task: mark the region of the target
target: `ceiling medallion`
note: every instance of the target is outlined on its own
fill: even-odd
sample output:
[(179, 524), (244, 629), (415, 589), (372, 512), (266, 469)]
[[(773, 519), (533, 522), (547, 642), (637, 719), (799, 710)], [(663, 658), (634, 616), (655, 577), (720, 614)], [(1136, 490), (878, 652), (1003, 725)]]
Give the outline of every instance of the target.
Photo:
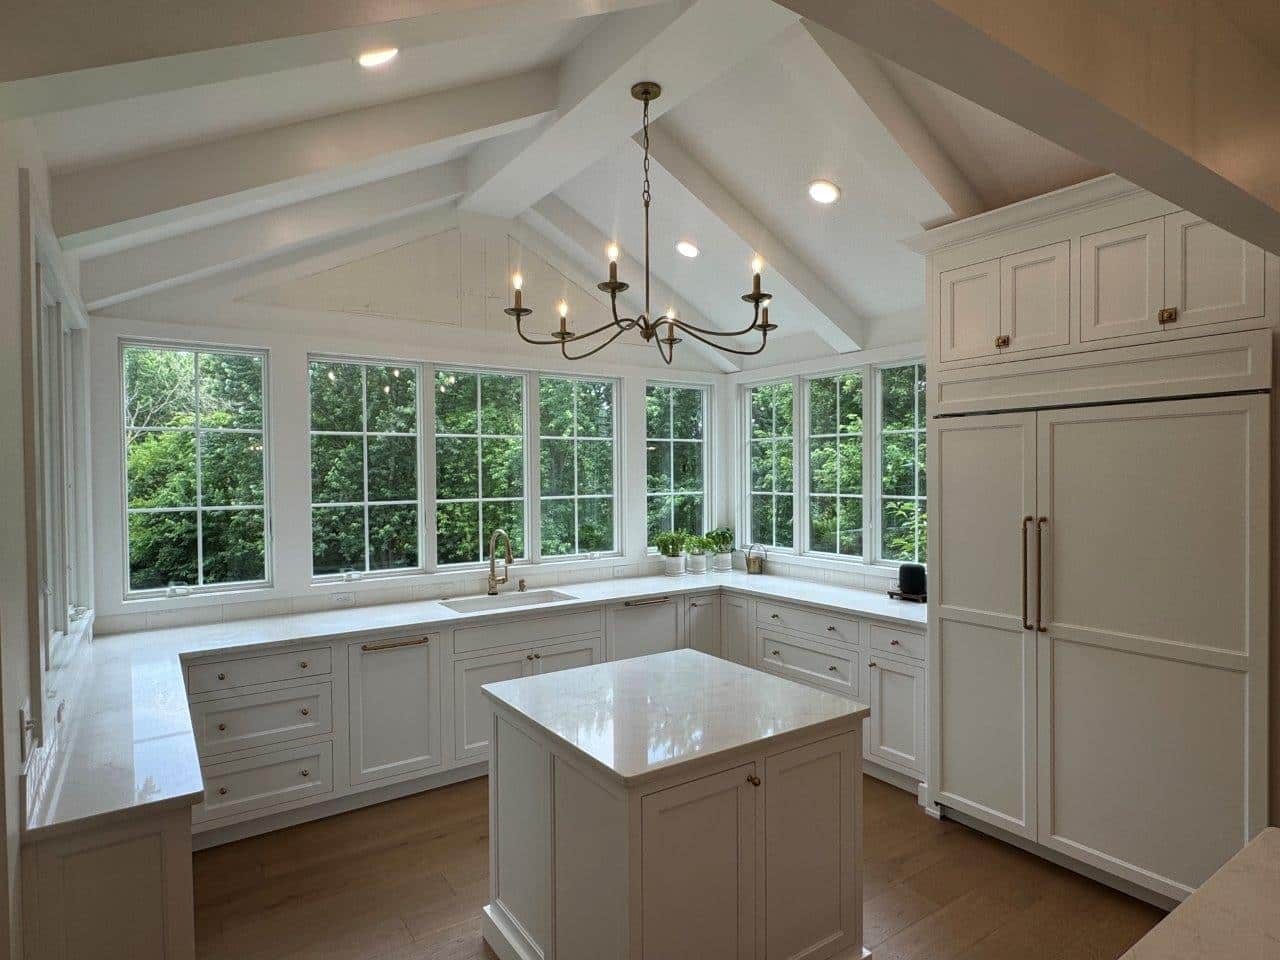
[[(650, 291), (650, 235), (649, 212), (651, 201), (649, 137), (649, 104), (661, 95), (661, 87), (656, 82), (640, 82), (631, 87), (632, 96), (643, 103), (644, 176), (642, 194), (644, 213), (644, 312), (634, 318), (619, 318), (617, 296), (629, 288), (629, 284), (618, 280), (617, 262), (619, 251), (616, 243), (609, 246), (609, 279), (597, 285), (599, 290), (610, 295), (613, 320), (589, 331), (577, 333), (568, 328), (568, 304), (562, 299), (558, 305), (559, 327), (547, 340), (527, 336), (521, 328), (522, 320), (532, 314), (532, 309), (524, 306), (522, 290), (523, 279), (519, 273), (512, 276), (513, 304), (503, 312), (515, 319), (516, 330), (521, 339), (530, 344), (558, 346), (565, 359), (580, 360), (592, 356), (629, 331), (637, 330), (644, 341), (654, 343), (665, 363), (672, 364), (675, 346), (684, 339), (678, 334), (684, 334), (725, 353), (749, 356), (764, 351), (769, 333), (778, 327), (769, 321), (770, 294), (761, 290), (762, 261), (757, 255), (752, 262), (752, 289), (740, 298), (752, 306), (752, 322), (741, 329), (722, 331), (694, 325), (678, 318), (673, 307), (657, 318), (652, 317)], [(739, 349), (726, 345), (733, 338), (744, 336), (759, 332), (760, 343), (754, 349)], [(599, 337), (605, 338), (580, 354), (570, 354), (567, 345)]]

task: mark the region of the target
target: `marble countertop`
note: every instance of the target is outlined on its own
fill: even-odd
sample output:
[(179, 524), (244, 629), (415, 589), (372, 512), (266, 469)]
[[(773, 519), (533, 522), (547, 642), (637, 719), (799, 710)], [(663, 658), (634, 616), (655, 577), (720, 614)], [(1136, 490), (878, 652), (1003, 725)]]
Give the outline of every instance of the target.
[(1280, 828), (1270, 827), (1265, 829), (1222, 867), (1195, 892), (1122, 956), (1121, 960), (1217, 960), (1221, 958), (1258, 959), (1280, 957)]
[(722, 589), (760, 598), (798, 602), (849, 614), (922, 629), (927, 615), (924, 605), (892, 600), (880, 593), (767, 575), (752, 576), (738, 571), (668, 578), (659, 576), (604, 580), (555, 587), (573, 599), (532, 606), (462, 614), (436, 601), (401, 603), (126, 633), (96, 639), (88, 648), (87, 676), (79, 702), (72, 707), (66, 752), (44, 796), (27, 815), (27, 834), (32, 839), (166, 807), (189, 806), (202, 799), (203, 784), (187, 702), (183, 659), (208, 654), (260, 651), (280, 645), (350, 639), (375, 639), (517, 615), (549, 615), (623, 600), (665, 595), (686, 595)]
[(690, 649), (678, 650), (484, 685), (481, 690), (492, 700), (514, 712), (625, 785), (632, 785), (681, 764), (755, 744), (762, 744), (788, 734), (859, 720), (871, 713), (863, 704)]

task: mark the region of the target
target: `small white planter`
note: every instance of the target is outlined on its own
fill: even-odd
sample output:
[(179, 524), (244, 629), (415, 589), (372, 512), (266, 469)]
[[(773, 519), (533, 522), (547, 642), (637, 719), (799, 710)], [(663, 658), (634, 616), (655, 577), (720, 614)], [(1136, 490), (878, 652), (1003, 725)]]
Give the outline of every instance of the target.
[(708, 567), (707, 555), (704, 552), (699, 554), (690, 554), (688, 557), (688, 568), (690, 573), (695, 574), (706, 574)]
[(683, 555), (675, 557), (663, 556), (664, 568), (665, 575), (674, 577), (682, 575), (684, 571), (684, 557)]
[(711, 568), (714, 572), (730, 572), (732, 569), (732, 552), (726, 552), (724, 553), (717, 553), (712, 555)]

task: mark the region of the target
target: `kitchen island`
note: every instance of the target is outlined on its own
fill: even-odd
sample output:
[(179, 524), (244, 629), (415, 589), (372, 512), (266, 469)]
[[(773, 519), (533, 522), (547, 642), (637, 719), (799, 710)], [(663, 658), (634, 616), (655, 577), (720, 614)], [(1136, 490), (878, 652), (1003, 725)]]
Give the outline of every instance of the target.
[(869, 709), (855, 701), (687, 649), (485, 685), (483, 691), (494, 709), (490, 765), (490, 903), (484, 908), (484, 938), (502, 960), (696, 960), (862, 958), (861, 728)]

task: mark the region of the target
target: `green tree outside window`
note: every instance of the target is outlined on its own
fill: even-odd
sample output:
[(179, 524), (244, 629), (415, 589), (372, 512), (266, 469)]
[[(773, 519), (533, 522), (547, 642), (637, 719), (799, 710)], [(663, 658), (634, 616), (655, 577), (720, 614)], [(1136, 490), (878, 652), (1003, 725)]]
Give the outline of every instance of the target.
[(852, 372), (808, 381), (809, 527), (809, 550), (854, 557), (863, 557), (863, 387), (862, 374)]
[(656, 546), (656, 536), (662, 532), (680, 531), (698, 536), (706, 527), (705, 456), (705, 392), (702, 388), (650, 385), (646, 388), (647, 540), (649, 546)]
[(923, 562), (927, 552), (926, 424), (925, 368), (922, 362), (899, 367), (883, 368), (879, 372), (881, 429), (880, 434), (881, 513), (880, 520), (880, 555), (882, 560)]
[(752, 541), (763, 545), (788, 548), (794, 546), (793, 513), (794, 486), (793, 383), (789, 380), (753, 387), (749, 395), (749, 472), (750, 528)]
[(616, 550), (614, 523), (616, 417), (613, 382), (543, 376), (538, 380), (540, 427), (539, 449), (541, 554), (545, 557), (571, 556), (597, 552), (606, 553)]

